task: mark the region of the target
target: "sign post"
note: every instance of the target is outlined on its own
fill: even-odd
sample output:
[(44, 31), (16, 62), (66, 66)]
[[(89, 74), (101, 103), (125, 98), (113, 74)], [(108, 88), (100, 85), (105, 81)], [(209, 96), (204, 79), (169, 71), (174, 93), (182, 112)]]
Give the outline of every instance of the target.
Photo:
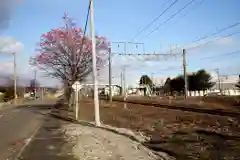
[(76, 107), (75, 105), (76, 109), (75, 107), (76, 111), (75, 116), (76, 120), (78, 120), (78, 116), (79, 112), (78, 114), (79, 110), (79, 99), (78, 101), (79, 95), (78, 94), (81, 88), (82, 88), (82, 84), (81, 86), (80, 82), (76, 81), (72, 86), (73, 90), (74, 88), (75, 94), (75, 103)]

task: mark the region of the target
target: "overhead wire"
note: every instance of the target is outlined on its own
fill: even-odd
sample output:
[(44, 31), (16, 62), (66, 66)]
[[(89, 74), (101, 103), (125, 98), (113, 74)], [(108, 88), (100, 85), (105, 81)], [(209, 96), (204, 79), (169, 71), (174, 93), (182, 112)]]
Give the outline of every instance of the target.
[(215, 41), (221, 40), (222, 39), (227, 38), (240, 33), (240, 31), (236, 31), (238, 32), (231, 33), (225, 36), (217, 38), (218, 39), (211, 40), (206, 42), (202, 44), (200, 44), (196, 46), (188, 48), (186, 49), (190, 50), (198, 48), (206, 45)]
[(196, 0), (192, 0), (190, 1), (185, 5), (183, 5), (185, 6), (176, 12), (170, 17), (165, 21), (159, 25), (146, 36), (145, 38), (149, 37), (152, 33), (159, 29), (159, 28), (165, 24), (177, 15), (186, 8), (192, 3)]
[(80, 49), (80, 53), (82, 53), (83, 46), (85, 41), (85, 37), (87, 29), (89, 16), (90, 12), (90, 9), (92, 1), (90, 0), (89, 3), (87, 11), (86, 19), (84, 28), (83, 35), (81, 39)]
[(150, 27), (164, 14), (172, 7), (180, 0), (174, 0), (164, 11), (159, 14), (161, 15), (159, 15), (155, 18), (145, 27), (138, 32), (129, 42), (129, 43), (132, 42), (140, 35)]
[(88, 7), (86, 19), (85, 23), (84, 32), (84, 36), (85, 36), (88, 24), (88, 21), (90, 12), (91, 2), (93, 1), (90, 1)]
[(238, 54), (240, 53), (240, 49), (237, 50), (232, 52), (230, 52), (221, 54), (213, 56), (201, 58), (201, 60), (211, 59), (220, 57), (229, 56), (233, 55)]
[(213, 36), (214, 36), (222, 32), (235, 27), (239, 25), (240, 23), (240, 22), (236, 22), (238, 23), (235, 23), (220, 29), (217, 31), (212, 33), (196, 39), (197, 40), (194, 40), (191, 42), (187, 44), (179, 46), (180, 47), (175, 48), (170, 50), (169, 52), (171, 52), (177, 49), (183, 49), (183, 48), (192, 44), (200, 41), (210, 37)]
[(174, 24), (175, 23), (179, 20), (185, 17), (192, 11), (196, 11), (198, 7), (202, 5), (203, 4), (205, 0), (201, 0), (200, 2), (196, 4), (193, 8), (189, 9), (184, 15), (180, 16), (177, 20), (172, 23)]
[(197, 39), (190, 43), (194, 43), (202, 40), (207, 38), (211, 36), (213, 36), (226, 30), (234, 27), (240, 24), (238, 21), (237, 23), (235, 23), (231, 25), (221, 29), (216, 32), (213, 33), (202, 37)]

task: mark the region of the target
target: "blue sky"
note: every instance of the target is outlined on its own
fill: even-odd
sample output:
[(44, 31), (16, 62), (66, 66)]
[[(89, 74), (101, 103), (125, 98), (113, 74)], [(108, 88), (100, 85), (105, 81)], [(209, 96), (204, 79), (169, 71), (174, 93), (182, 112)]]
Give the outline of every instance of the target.
[[(196, 0), (178, 15), (170, 21), (148, 36), (151, 31), (190, 1), (191, 0), (180, 0), (172, 8), (157, 21), (145, 32), (135, 39), (135, 42), (143, 42), (147, 52), (164, 52), (168, 50), (171, 44), (173, 49), (176, 45), (187, 44), (198, 38), (212, 33), (219, 29), (235, 23), (240, 22), (240, 12), (239, 8), (240, 4), (240, 0), (206, 0), (202, 2), (202, 0)], [(18, 64), (22, 69), (29, 73), (28, 64), (29, 56), (36, 54), (35, 50), (41, 34), (48, 31), (52, 28), (56, 28), (62, 26), (62, 17), (65, 11), (74, 19), (77, 24), (83, 26), (85, 22), (88, 0), (44, 0), (38, 1), (28, 0), (24, 0), (22, 4), (15, 6), (12, 13), (12, 17), (8, 28), (0, 33), (0, 36), (9, 36), (14, 38), (23, 44), (24, 48), (18, 56)], [(155, 18), (165, 8), (175, 0), (113, 0), (95, 0), (95, 28), (97, 34), (105, 36), (111, 41), (128, 41)], [(240, 54), (233, 56), (220, 57), (202, 61), (201, 58), (234, 51), (240, 48), (240, 38), (238, 33), (236, 35), (210, 44), (194, 50), (187, 51), (188, 55), (188, 71), (194, 71), (200, 68), (205, 68), (210, 70), (217, 67), (225, 74), (234, 74), (239, 72), (240, 68), (238, 63), (240, 59)], [(128, 58), (122, 58), (117, 57), (114, 61), (114, 70), (116, 73), (115, 77), (119, 76), (120, 69), (120, 64), (129, 64), (128, 74), (129, 84), (133, 83), (143, 73), (149, 74), (154, 73), (154, 76), (164, 77), (181, 73), (181, 58), (162, 60), (155, 62), (143, 62)], [(213, 37), (209, 37), (206, 41), (235, 32), (240, 31), (240, 25)], [(133, 45), (128, 48), (128, 52), (143, 52), (139, 46), (137, 50)], [(124, 52), (121, 46), (118, 48), (113, 45), (113, 52)], [(167, 70), (168, 67), (177, 68)], [(10, 59), (2, 56), (1, 59)], [(120, 58), (123, 62), (118, 62)], [(118, 79), (115, 83), (119, 83)], [(162, 6), (166, 3), (165, 7)]]

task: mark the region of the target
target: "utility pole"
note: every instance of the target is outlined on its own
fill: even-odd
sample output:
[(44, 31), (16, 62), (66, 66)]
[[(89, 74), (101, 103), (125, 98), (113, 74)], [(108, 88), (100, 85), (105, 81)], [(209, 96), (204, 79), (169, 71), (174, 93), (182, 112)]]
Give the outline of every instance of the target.
[(13, 76), (14, 80), (14, 103), (16, 106), (17, 92), (17, 76), (16, 63), (16, 53), (13, 53), (14, 68), (14, 78)]
[(111, 48), (109, 45), (109, 101), (111, 104), (112, 100), (112, 71), (111, 60), (112, 62), (111, 57)]
[(152, 86), (151, 84), (152, 93), (153, 93), (154, 85), (154, 79), (153, 81), (154, 77), (154, 73), (151, 73)]
[(219, 69), (217, 67), (216, 71), (218, 80), (218, 88), (221, 93), (221, 87), (220, 78)]
[(37, 91), (37, 72), (36, 67), (35, 65), (34, 74), (34, 97), (36, 101), (37, 97), (37, 93), (36, 95)]
[(120, 77), (121, 89), (121, 94), (122, 96), (124, 92), (123, 91), (123, 72), (121, 71)]
[(41, 100), (45, 99), (44, 98), (44, 87), (42, 87), (41, 90)]
[(184, 92), (185, 90), (184, 98), (187, 99), (188, 93), (188, 85), (187, 76), (186, 65), (187, 67), (186, 60), (186, 51), (187, 50), (183, 49), (183, 65), (184, 79), (185, 85)]
[(95, 119), (95, 124), (96, 126), (100, 126), (100, 120), (99, 109), (99, 105), (98, 88), (97, 74), (96, 57), (96, 41), (95, 36), (94, 19), (94, 11), (93, 0), (89, 0), (90, 6), (90, 29), (92, 41), (92, 59), (93, 75), (94, 92), (94, 103)]
[(126, 90), (126, 68), (125, 67), (127, 66), (124, 66), (123, 69), (123, 92), (125, 96)]

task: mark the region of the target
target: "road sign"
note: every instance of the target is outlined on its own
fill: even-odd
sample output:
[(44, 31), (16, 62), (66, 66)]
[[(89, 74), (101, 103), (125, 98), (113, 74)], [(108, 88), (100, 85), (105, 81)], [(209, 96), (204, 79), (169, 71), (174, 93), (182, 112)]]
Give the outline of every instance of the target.
[(79, 91), (82, 87), (82, 86), (79, 81), (78, 81), (74, 82), (74, 84), (72, 86), (72, 87), (75, 91)]

